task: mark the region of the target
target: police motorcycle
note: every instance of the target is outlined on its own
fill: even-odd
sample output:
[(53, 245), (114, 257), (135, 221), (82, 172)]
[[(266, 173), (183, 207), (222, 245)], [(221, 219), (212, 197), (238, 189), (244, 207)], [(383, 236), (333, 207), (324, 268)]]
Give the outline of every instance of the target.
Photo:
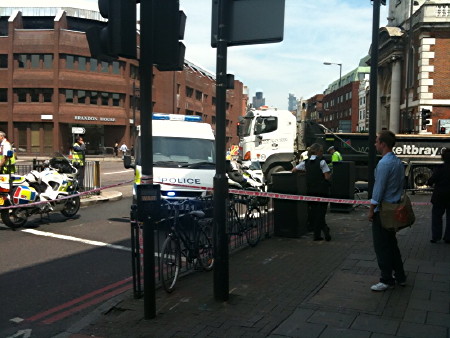
[(243, 189), (261, 191), (261, 192), (266, 191), (266, 187), (262, 170), (261, 166), (259, 162), (251, 161), (231, 161), (227, 160), (227, 172), (228, 182), (229, 186), (238, 189)]
[(27, 222), (28, 217), (37, 214), (41, 214), (52, 212), (60, 212), (65, 216), (70, 218), (76, 215), (80, 207), (80, 196), (76, 195), (78, 192), (77, 169), (64, 155), (57, 153), (50, 160), (46, 160), (41, 167), (41, 171), (33, 170), (24, 176), (12, 174), (0, 175), (0, 207), (7, 207), (11, 206), (14, 208), (8, 208), (0, 209), (2, 222), (7, 226), (14, 229), (21, 227)]

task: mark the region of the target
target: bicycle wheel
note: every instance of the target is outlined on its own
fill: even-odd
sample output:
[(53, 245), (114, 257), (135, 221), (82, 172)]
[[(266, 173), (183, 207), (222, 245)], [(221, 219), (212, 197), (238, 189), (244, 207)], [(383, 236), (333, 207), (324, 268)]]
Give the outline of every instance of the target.
[(256, 246), (260, 240), (263, 231), (262, 226), (261, 212), (260, 212), (259, 208), (255, 207), (251, 208), (246, 212), (245, 223), (245, 233), (248, 244), (252, 247)]
[(175, 286), (176, 282), (181, 270), (181, 252), (178, 240), (169, 235), (164, 242), (162, 247), (160, 261), (160, 277), (162, 284), (164, 288), (168, 293), (172, 292)]
[(198, 250), (197, 254), (198, 260), (199, 265), (206, 271), (211, 271), (213, 267), (214, 263), (214, 259), (213, 246), (211, 238), (212, 237), (208, 234), (211, 233), (203, 228), (199, 230), (197, 241), (197, 246)]

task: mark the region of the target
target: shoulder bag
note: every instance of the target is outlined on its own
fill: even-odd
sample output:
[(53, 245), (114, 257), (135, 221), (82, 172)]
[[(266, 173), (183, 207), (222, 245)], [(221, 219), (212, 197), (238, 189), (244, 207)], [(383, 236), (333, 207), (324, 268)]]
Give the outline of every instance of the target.
[(404, 192), (403, 192), (400, 203), (396, 203), (382, 202), (380, 208), (380, 213), (381, 223), (383, 227), (387, 230), (396, 232), (404, 228), (409, 227), (415, 222), (415, 217), (411, 202), (409, 196)]

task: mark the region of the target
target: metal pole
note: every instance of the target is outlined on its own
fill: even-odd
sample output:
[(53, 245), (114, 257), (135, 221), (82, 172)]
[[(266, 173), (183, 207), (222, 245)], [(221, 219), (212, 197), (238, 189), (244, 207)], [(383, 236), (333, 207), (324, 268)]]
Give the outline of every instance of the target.
[[(140, 94), (141, 98), (140, 103), (141, 107), (140, 111), (141, 131), (141, 159), (142, 171), (141, 184), (149, 184), (153, 183), (153, 156), (151, 115), (152, 117), (152, 81), (153, 69), (152, 46), (153, 39), (152, 18), (152, 0), (141, 0), (141, 8), (140, 17), (141, 33), (140, 48), (141, 50), (139, 68), (140, 78)], [(154, 247), (154, 222), (148, 214), (143, 223), (144, 268), (144, 319), (156, 318), (155, 274)]]
[(341, 83), (342, 73), (342, 64), (338, 64), (340, 68), (339, 84), (339, 89), (341, 87)]
[(369, 132), (368, 145), (369, 149), (368, 174), (368, 196), (371, 198), (375, 181), (374, 172), (376, 165), (376, 150), (374, 144), (375, 144), (377, 129), (376, 131), (377, 111), (377, 98), (378, 94), (377, 92), (378, 60), (378, 38), (380, 14), (380, 0), (373, 0), (373, 16), (372, 39), (370, 61), (371, 61), (370, 68), (370, 100), (369, 123)]
[(226, 232), (226, 213), (227, 207), (228, 185), (226, 174), (226, 107), (227, 59), (227, 33), (228, 23), (227, 16), (228, 0), (214, 0), (218, 2), (218, 24), (216, 78), (216, 96), (217, 100), (216, 111), (216, 173), (214, 179), (214, 248), (215, 246), (214, 255), (215, 262), (214, 273), (214, 296), (217, 301), (226, 301), (229, 297), (229, 271), (228, 240)]
[(133, 116), (133, 123), (132, 138), (133, 146), (136, 139), (136, 88), (135, 81), (133, 81), (132, 92), (133, 90), (133, 100), (132, 104), (133, 108), (132, 112)]

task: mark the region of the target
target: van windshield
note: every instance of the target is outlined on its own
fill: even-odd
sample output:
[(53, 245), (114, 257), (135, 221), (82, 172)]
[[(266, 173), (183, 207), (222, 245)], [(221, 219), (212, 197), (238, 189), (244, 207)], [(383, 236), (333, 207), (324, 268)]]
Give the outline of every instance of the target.
[[(215, 146), (213, 140), (203, 139), (168, 137), (163, 137), (153, 136), (153, 160), (154, 166), (163, 167), (181, 167), (200, 168), (215, 166)], [(140, 163), (141, 157), (140, 151), (136, 159), (138, 164)]]

